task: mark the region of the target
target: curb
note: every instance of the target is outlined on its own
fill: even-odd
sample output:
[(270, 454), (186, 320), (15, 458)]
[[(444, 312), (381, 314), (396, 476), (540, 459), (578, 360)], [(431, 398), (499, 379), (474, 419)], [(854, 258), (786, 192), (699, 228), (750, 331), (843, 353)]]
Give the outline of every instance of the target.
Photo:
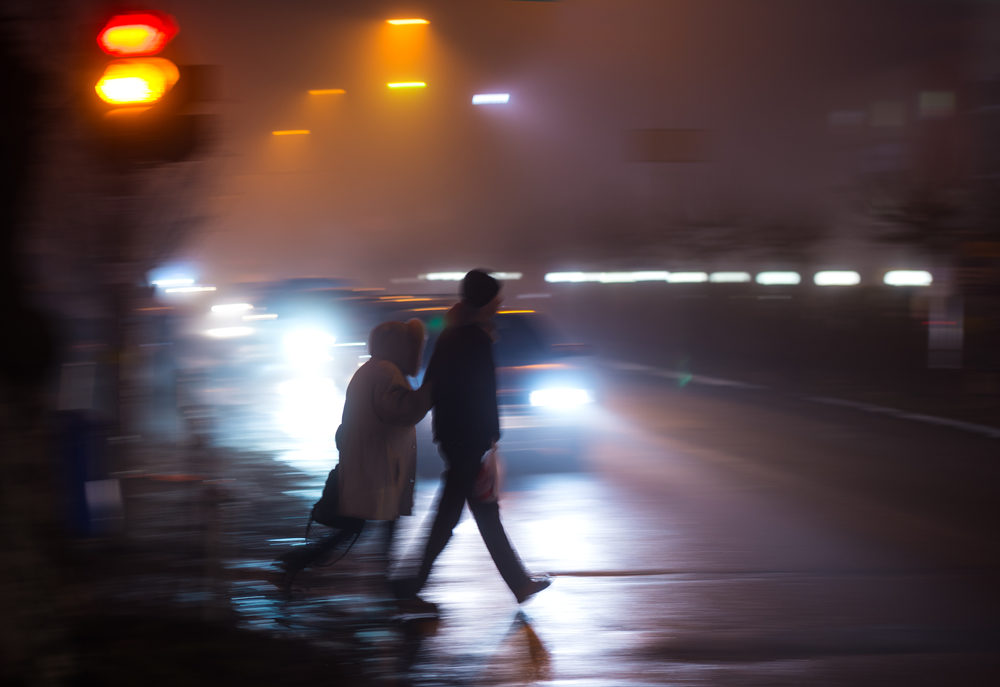
[[(996, 427), (909, 411), (890, 407), (838, 398), (790, 393), (788, 395), (814, 403), (844, 407), (873, 414), (887, 415), (899, 419), (946, 427), (995, 439), (1000, 439), (1000, 427)], [(773, 390), (768, 386), (733, 380), (691, 374), (684, 372), (618, 360), (608, 360), (607, 365), (614, 369), (630, 372), (639, 372), (663, 378), (680, 381), (684, 384), (692, 383), (707, 386), (755, 390)]]

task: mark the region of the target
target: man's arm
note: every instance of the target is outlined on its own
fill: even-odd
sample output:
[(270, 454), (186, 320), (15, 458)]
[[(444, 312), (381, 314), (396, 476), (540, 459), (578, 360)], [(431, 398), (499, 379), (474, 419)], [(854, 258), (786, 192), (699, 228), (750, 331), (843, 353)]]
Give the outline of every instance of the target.
[(500, 435), (497, 400), (496, 373), (494, 360), (492, 339), (483, 331), (482, 336), (478, 338), (475, 359), (476, 411), (481, 423), (481, 427), (489, 433), (490, 443), (499, 441)]

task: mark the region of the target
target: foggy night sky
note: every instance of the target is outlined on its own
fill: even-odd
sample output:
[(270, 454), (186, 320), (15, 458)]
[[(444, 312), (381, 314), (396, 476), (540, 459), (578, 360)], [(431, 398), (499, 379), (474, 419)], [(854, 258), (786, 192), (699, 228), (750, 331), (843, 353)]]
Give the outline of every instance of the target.
[[(194, 62), (220, 65), (221, 85), (211, 109), (221, 115), (208, 184), (207, 224), (185, 253), (200, 260), (205, 272), (232, 279), (317, 274), (372, 279), (481, 265), (503, 270), (550, 269), (615, 258), (641, 268), (643, 255), (668, 260), (669, 217), (705, 218), (731, 207), (771, 216), (817, 209), (832, 216), (829, 190), (838, 180), (829, 154), (828, 114), (838, 110), (867, 110), (874, 99), (908, 99), (938, 84), (907, 82), (906, 67), (967, 46), (961, 3), (875, 0), (565, 0), (556, 3), (476, 0), (413, 3), (255, 0), (174, 1), (161, 6), (176, 15), (182, 27), (181, 46)], [(711, 162), (667, 165), (629, 162), (624, 155), (626, 131), (647, 128), (708, 129)], [(510, 91), (511, 104), (489, 108), (470, 105), (472, 93)], [(421, 16), (432, 21), (430, 27), (400, 28), (384, 24), (392, 16)], [(424, 80), (429, 88), (416, 92), (389, 92), (389, 80)], [(272, 129), (311, 129), (309, 137), (274, 137)], [(308, 96), (310, 88), (345, 88), (346, 96)]]

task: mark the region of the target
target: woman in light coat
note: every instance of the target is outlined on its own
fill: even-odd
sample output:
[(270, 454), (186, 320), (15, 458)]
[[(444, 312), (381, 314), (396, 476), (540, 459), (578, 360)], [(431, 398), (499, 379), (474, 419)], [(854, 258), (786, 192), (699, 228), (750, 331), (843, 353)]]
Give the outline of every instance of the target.
[(366, 521), (383, 521), (382, 558), (387, 572), (397, 517), (412, 514), (416, 468), (416, 425), (430, 409), (431, 401), (429, 385), (414, 390), (406, 377), (416, 375), (420, 366), (425, 338), (425, 328), (419, 320), (413, 319), (405, 323), (395, 321), (385, 322), (375, 327), (369, 337), (370, 358), (354, 374), (347, 388), (341, 426), (336, 434), (339, 453), (339, 513), (348, 525), (314, 543), (292, 549), (277, 559), (284, 570), (278, 585), (287, 589), (298, 572), (325, 557), (343, 542), (360, 533)]
[(341, 515), (367, 520), (394, 521), (400, 516), (412, 514), (416, 465), (416, 425), (430, 409), (431, 401), (428, 385), (414, 391), (406, 378), (417, 374), (421, 360), (425, 334), (423, 323), (414, 319), (407, 322), (385, 322), (373, 329), (369, 342), (371, 358), (357, 370), (347, 389), (340, 440), (340, 478), (339, 509)]

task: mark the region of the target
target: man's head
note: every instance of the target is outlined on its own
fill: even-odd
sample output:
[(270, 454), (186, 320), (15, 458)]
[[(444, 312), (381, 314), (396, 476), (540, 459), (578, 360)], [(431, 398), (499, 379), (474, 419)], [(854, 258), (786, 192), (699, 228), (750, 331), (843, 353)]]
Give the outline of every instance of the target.
[(475, 269), (468, 272), (462, 280), (460, 293), (462, 302), (478, 311), (483, 315), (489, 317), (493, 315), (499, 307), (500, 299), (501, 283), (483, 270)]

